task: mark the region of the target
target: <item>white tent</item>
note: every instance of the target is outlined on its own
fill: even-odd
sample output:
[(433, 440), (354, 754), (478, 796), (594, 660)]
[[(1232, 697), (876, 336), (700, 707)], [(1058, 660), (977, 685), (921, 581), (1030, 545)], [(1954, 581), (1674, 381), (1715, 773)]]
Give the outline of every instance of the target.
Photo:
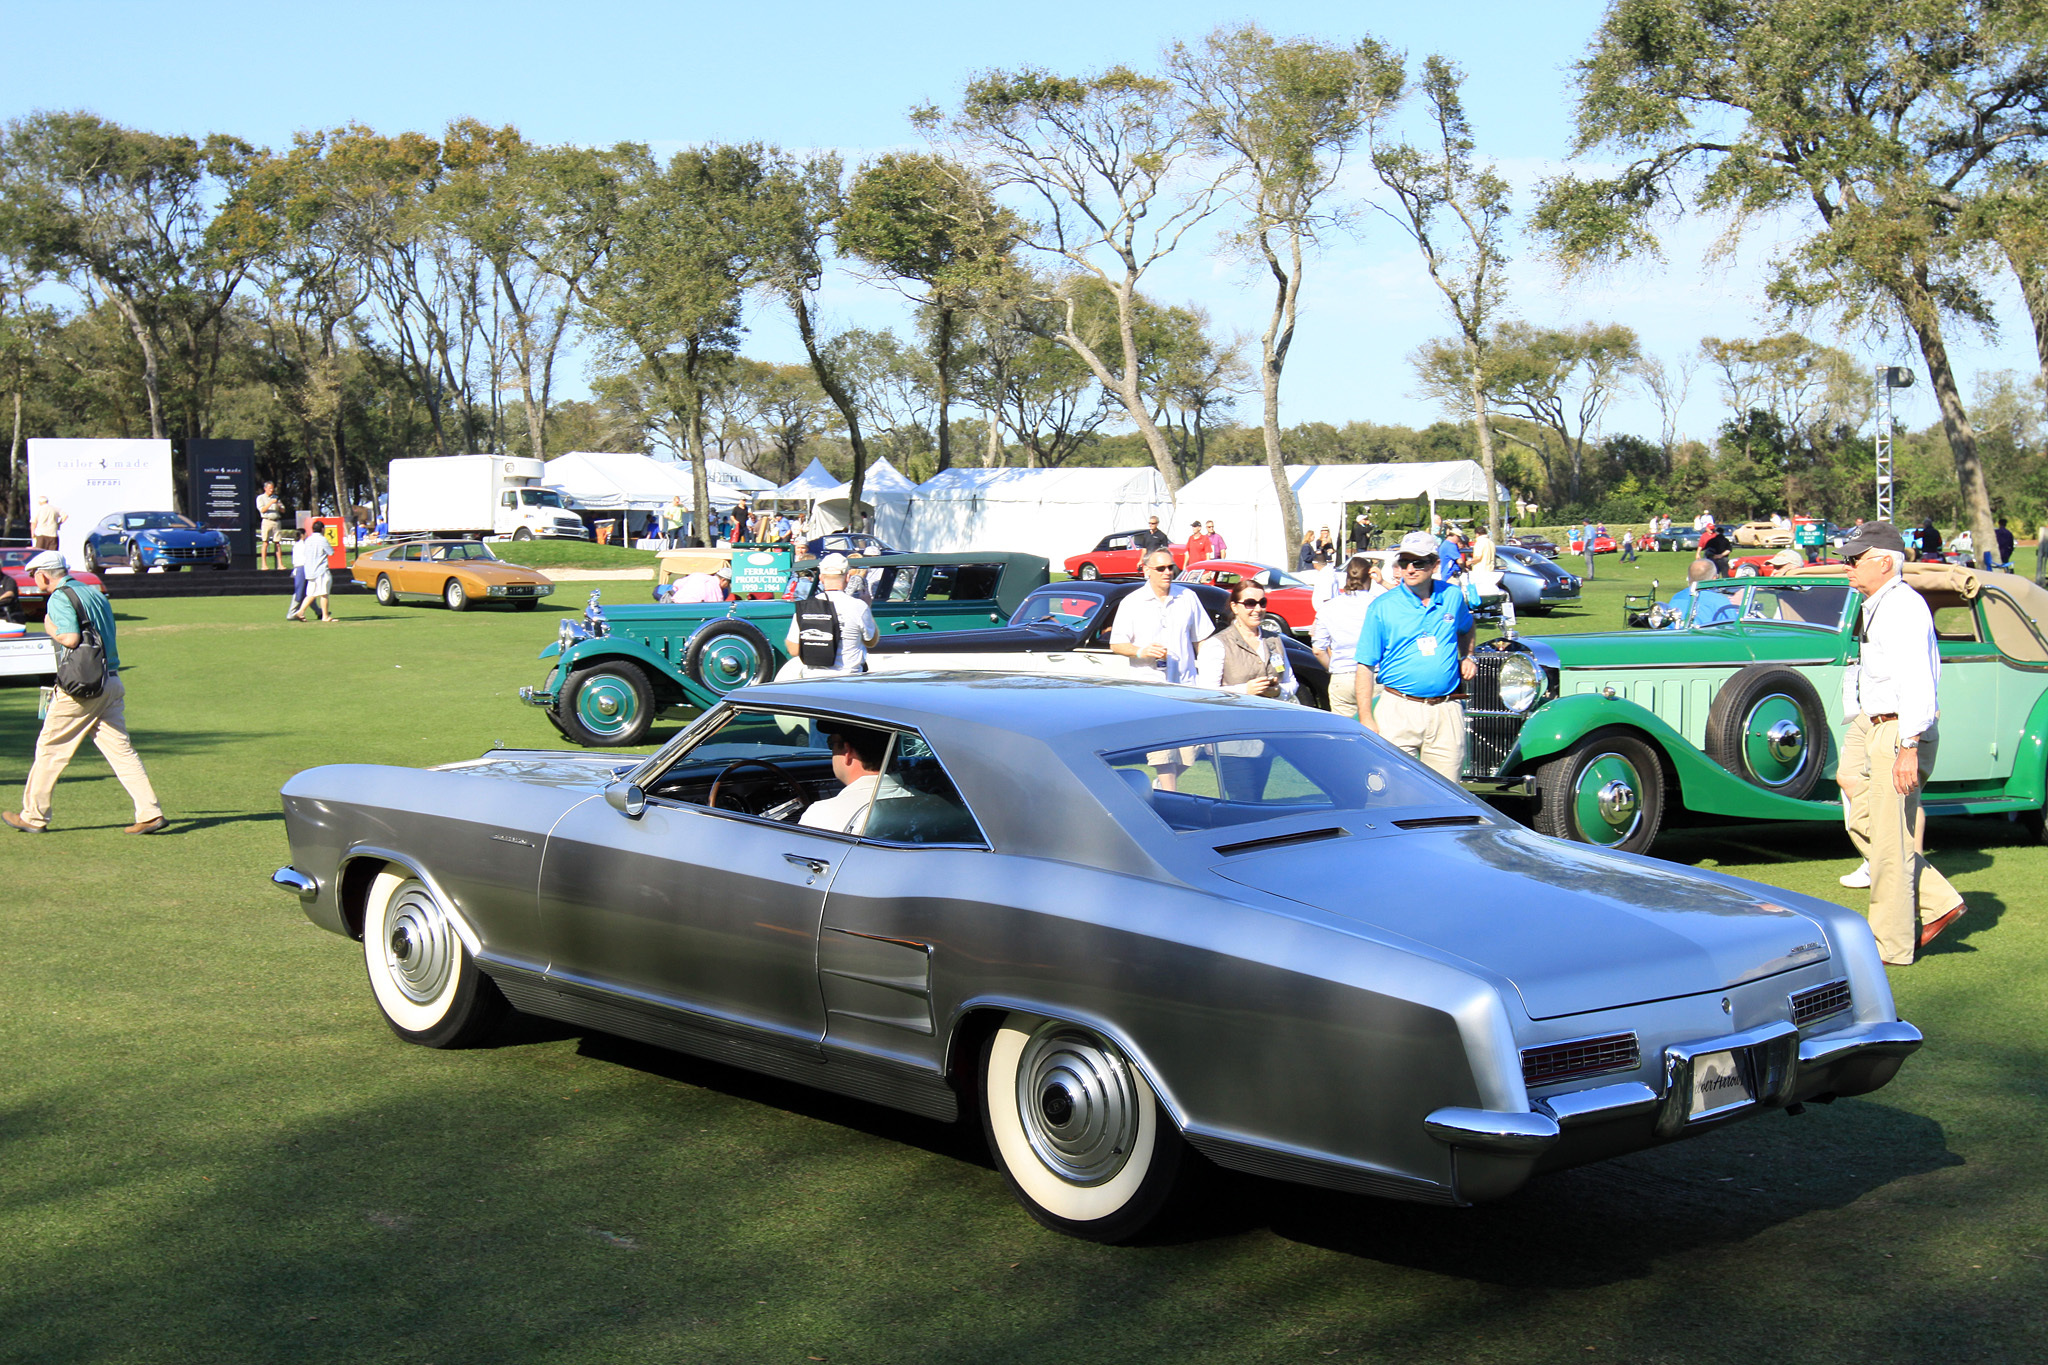
[(909, 551), (944, 552), (971, 549), (1006, 550), (1042, 554), (1055, 563), (1094, 547), (1106, 534), (1143, 528), (1149, 515), (1167, 516), (1173, 506), (1159, 473), (1149, 465), (1138, 467), (1054, 469), (953, 468), (916, 487), (906, 499), (881, 499), (874, 533), (887, 543)]
[[(572, 452), (546, 462), (543, 484), (558, 489), (575, 509), (587, 511), (654, 511), (679, 496), (687, 509), (695, 504), (690, 467), (639, 453), (603, 452)], [(715, 482), (710, 490), (714, 507), (725, 508), (739, 503), (742, 494), (730, 487)]]
[[(775, 509), (803, 515), (803, 536), (814, 537), (851, 526), (851, 482), (837, 480), (815, 457), (802, 473), (788, 483), (758, 497), (755, 502), (756, 509)], [(865, 488), (860, 510), (865, 514), (873, 515), (874, 503)]]
[[(713, 484), (749, 493), (770, 490), (776, 486), (772, 480), (725, 461), (713, 458), (706, 461), (707, 481)], [(678, 466), (684, 470), (686, 479), (691, 477), (687, 463)]]
[[(1439, 502), (1485, 502), (1485, 475), (1477, 461), (1460, 461), (1312, 466), (1289, 465), (1287, 471), (1305, 533), (1327, 525), (1340, 542), (1348, 539), (1345, 530), (1347, 508), (1362, 504), (1415, 503), (1412, 517), (1399, 517), (1398, 524), (1433, 522)], [(1213, 519), (1232, 556), (1292, 569), (1299, 546), (1284, 544), (1284, 524), (1270, 471), (1263, 465), (1213, 467), (1181, 488), (1174, 515), (1173, 538), (1184, 539), (1187, 522)], [(1384, 512), (1378, 520), (1383, 534), (1390, 526)], [(1497, 496), (1505, 503), (1508, 490), (1497, 486)]]

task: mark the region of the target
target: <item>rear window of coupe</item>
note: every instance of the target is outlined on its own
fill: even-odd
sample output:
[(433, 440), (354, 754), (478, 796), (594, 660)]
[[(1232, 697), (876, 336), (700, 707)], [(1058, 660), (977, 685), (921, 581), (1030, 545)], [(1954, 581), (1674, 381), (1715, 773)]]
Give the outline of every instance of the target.
[(1472, 798), (1361, 731), (1354, 735), (1331, 733), (1236, 734), (1202, 737), (1168, 747), (1132, 749), (1102, 755), (1132, 792), (1177, 833), (1235, 827), (1309, 813), (1358, 814), (1424, 806), (1479, 805)]

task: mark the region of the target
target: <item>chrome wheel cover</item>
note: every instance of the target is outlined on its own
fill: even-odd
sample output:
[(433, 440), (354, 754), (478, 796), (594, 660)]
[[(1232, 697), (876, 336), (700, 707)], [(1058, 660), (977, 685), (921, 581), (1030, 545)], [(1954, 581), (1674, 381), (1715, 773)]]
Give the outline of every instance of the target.
[(399, 887), (386, 910), (382, 959), (386, 976), (408, 1000), (420, 1005), (430, 1004), (442, 995), (456, 969), (462, 948), (449, 918), (425, 886), (415, 881)]
[(1598, 753), (1579, 773), (1573, 800), (1574, 823), (1585, 841), (1604, 846), (1618, 845), (1637, 831), (1644, 817), (1641, 799), (1642, 779), (1633, 763), (1618, 753)]
[(636, 722), (639, 712), (639, 699), (629, 682), (615, 673), (600, 673), (587, 678), (578, 688), (574, 703), (576, 718), (592, 733), (608, 737), (622, 733)]
[(1811, 753), (1802, 712), (1797, 701), (1784, 693), (1770, 693), (1754, 702), (1744, 720), (1741, 752), (1748, 777), (1767, 788), (1784, 787), (1802, 775)]
[(1112, 1049), (1088, 1033), (1069, 1025), (1050, 1021), (1039, 1028), (1024, 1045), (1016, 1072), (1017, 1111), (1026, 1138), (1041, 1164), (1063, 1180), (1081, 1186), (1099, 1185), (1114, 1178), (1126, 1165), (1138, 1141), (1143, 1103), (1126, 1062)]

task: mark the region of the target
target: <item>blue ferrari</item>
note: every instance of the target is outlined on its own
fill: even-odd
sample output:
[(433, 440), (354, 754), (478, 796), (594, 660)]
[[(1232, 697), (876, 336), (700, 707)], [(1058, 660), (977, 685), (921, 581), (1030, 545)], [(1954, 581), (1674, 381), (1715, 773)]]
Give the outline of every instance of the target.
[(124, 566), (137, 572), (160, 567), (165, 569), (204, 566), (228, 569), (232, 555), (224, 532), (203, 528), (186, 516), (170, 511), (115, 512), (101, 519), (87, 535), (83, 551), (86, 569), (94, 571), (110, 566)]

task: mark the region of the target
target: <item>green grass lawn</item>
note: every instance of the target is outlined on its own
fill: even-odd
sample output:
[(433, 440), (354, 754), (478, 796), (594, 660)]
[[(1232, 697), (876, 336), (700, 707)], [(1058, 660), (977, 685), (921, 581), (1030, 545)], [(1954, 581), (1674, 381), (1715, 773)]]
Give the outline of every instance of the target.
[[(2048, 1026), (2039, 1003), (2048, 968), (2048, 855), (2004, 822), (1934, 821), (1932, 857), (1970, 898), (1974, 913), (1895, 986), (1930, 1042), (1886, 1091), (1540, 1180), (1508, 1202), (1468, 1211), (1422, 1208), (1247, 1180), (1227, 1185), (1183, 1234), (1143, 1248), (1098, 1248), (1041, 1231), (1010, 1200), (973, 1134), (597, 1035), (531, 1022), (492, 1049), (441, 1054), (398, 1043), (372, 1007), (356, 945), (315, 929), (267, 877), (287, 856), (275, 789), (301, 767), (336, 762), (427, 764), (471, 757), (492, 745), (556, 744), (542, 716), (515, 700), (559, 614), (388, 608), (348, 595), (336, 626), (284, 623), (281, 598), (119, 602), (131, 721), (175, 832), (143, 840), (119, 833), (131, 811), (103, 762), (89, 749), (60, 787), (53, 834), (0, 838), (0, 1362), (96, 1362), (874, 1362), (1659, 1362), (2040, 1360), (2048, 1247)], [(1743, 826), (1668, 837), (1659, 854), (1823, 896), (1855, 861), (1837, 830), (1815, 826)], [(15, 808), (36, 726), (33, 688), (0, 689), (0, 807)], [(1540, 628), (1611, 628), (1629, 574), (1602, 561), (1586, 610)], [(1458, 887), (1387, 887), (1387, 894), (1456, 896)]]
[(491, 543), (492, 550), (500, 558), (508, 562), (544, 571), (557, 568), (594, 569), (653, 569), (659, 557), (655, 552), (630, 547), (571, 540), (544, 540), (516, 541), (499, 538)]

